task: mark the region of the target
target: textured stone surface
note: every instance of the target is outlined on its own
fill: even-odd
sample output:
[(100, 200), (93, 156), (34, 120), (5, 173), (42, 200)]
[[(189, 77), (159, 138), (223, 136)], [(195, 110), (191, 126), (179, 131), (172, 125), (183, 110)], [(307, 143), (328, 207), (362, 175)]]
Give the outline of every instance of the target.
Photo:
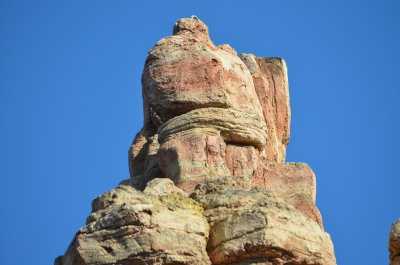
[(400, 219), (398, 220), (392, 224), (390, 233), (389, 238), (389, 243), (390, 261), (390, 265), (400, 265)]
[(316, 178), (314, 173), (308, 165), (304, 163), (284, 163), (280, 164), (272, 163), (259, 163), (259, 167), (253, 177), (253, 186), (256, 187), (274, 192), (282, 198), (288, 203), (304, 213), (309, 217), (314, 220), (323, 228), (322, 219), (319, 211), (315, 205), (316, 195)]
[(56, 260), (61, 265), (139, 264), (211, 264), (205, 250), (209, 232), (209, 226), (202, 214), (202, 208), (195, 202), (178, 193), (160, 197), (144, 194), (128, 186), (123, 185), (100, 196), (92, 202), (93, 211), (87, 220), (87, 225), (79, 230), (63, 257)]
[[(144, 120), (143, 128), (136, 136), (128, 152), (129, 169), (131, 178), (121, 182), (117, 188), (103, 194), (93, 201), (93, 211), (87, 219), (87, 225), (79, 230), (65, 254), (54, 261), (58, 265), (81, 265), (186, 264), (331, 265), (335, 264), (334, 250), (329, 235), (323, 231), (322, 218), (315, 204), (316, 192), (316, 178), (310, 167), (303, 163), (285, 163), (286, 149), (290, 135), (290, 111), (287, 69), (284, 60), (279, 58), (263, 58), (248, 54), (237, 55), (236, 51), (227, 44), (215, 46), (209, 37), (207, 26), (196, 17), (178, 19), (174, 27), (173, 35), (162, 39), (150, 50), (147, 56), (142, 77)], [(392, 232), (390, 244), (391, 254), (398, 252), (396, 232)], [(392, 254), (391, 257), (394, 263), (398, 254)]]
[(288, 79), (286, 63), (282, 58), (267, 58), (257, 57), (251, 54), (241, 54), (240, 57), (251, 72), (258, 97), (262, 107), (265, 121), (268, 126), (268, 140), (266, 148), (266, 156), (268, 161), (281, 163), (285, 161), (286, 153), (286, 147), (289, 141), (290, 135), (290, 122), (291, 116), (289, 96)]
[(131, 177), (133, 177), (130, 181), (131, 185), (141, 190), (143, 190), (147, 183), (149, 181), (155, 178), (160, 178), (164, 177), (164, 176), (159, 166), (159, 163), (157, 158), (157, 154), (159, 147), (158, 134), (156, 134), (154, 126), (150, 124), (146, 124), (140, 132), (136, 136), (128, 152), (128, 161), (130, 173)]
[(148, 182), (146, 187), (143, 192), (146, 194), (148, 194), (160, 196), (169, 195), (173, 193), (179, 193), (185, 196), (188, 196), (188, 194), (174, 185), (171, 179), (165, 178), (157, 178)]
[(216, 47), (209, 38), (207, 26), (198, 19), (183, 18), (177, 21), (174, 28), (174, 35), (160, 40), (147, 56), (142, 79), (144, 100), (148, 106), (147, 113), (154, 111), (162, 122), (195, 109), (208, 107), (231, 108), (263, 117), (261, 108), (250, 72), (231, 47), (227, 45)]
[(216, 179), (209, 179), (199, 185), (196, 191), (192, 194), (192, 198), (200, 202), (205, 209), (204, 213), (210, 224), (210, 238), (206, 249), (213, 264), (319, 264), (323, 265), (336, 264), (335, 260), (332, 242), (328, 234), (324, 232), (318, 225), (301, 212), (286, 203), (272, 192), (253, 190), (248, 191), (235, 189), (239, 184), (232, 183), (230, 178), (220, 178)]
[(196, 185), (204, 179), (210, 177), (226, 176), (230, 174), (228, 169), (225, 164), (224, 156), (225, 152), (225, 143), (222, 138), (218, 133), (213, 131), (206, 133), (203, 131), (194, 129), (176, 135), (161, 145), (158, 155), (160, 167), (166, 177), (171, 178), (177, 186), (188, 192), (193, 191)]
[(267, 128), (265, 122), (259, 117), (255, 115), (230, 109), (214, 108), (204, 108), (200, 109), (194, 110), (174, 118), (164, 123), (159, 129), (159, 142), (162, 143), (174, 136), (182, 132), (193, 129), (202, 129), (206, 131), (217, 131), (222, 137), (224, 141), (229, 142), (250, 145), (262, 150), (266, 144), (267, 132)]

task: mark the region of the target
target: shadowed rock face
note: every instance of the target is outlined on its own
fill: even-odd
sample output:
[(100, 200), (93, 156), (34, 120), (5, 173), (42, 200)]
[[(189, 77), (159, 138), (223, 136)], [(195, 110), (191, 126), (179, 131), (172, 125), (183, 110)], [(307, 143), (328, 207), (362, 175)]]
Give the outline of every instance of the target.
[(400, 219), (398, 220), (392, 224), (390, 233), (389, 238), (389, 243), (390, 261), (390, 265), (400, 265)]
[(119, 264), (199, 264), (332, 265), (336, 264), (332, 243), (329, 236), (323, 229), (322, 218), (315, 204), (316, 192), (316, 176), (306, 163), (285, 163), (286, 149), (290, 136), (290, 109), (287, 70), (284, 60), (280, 58), (262, 58), (249, 54), (238, 55), (234, 49), (226, 44), (215, 46), (209, 37), (208, 28), (201, 20), (194, 16), (180, 19), (174, 24), (173, 35), (160, 40), (148, 53), (142, 76), (142, 86), (144, 106), (144, 126), (136, 136), (129, 150), (129, 167), (131, 178), (121, 182), (117, 188), (105, 193), (93, 201), (93, 210), (87, 220), (87, 225), (79, 230), (64, 256), (57, 258), (55, 263), (60, 265)]

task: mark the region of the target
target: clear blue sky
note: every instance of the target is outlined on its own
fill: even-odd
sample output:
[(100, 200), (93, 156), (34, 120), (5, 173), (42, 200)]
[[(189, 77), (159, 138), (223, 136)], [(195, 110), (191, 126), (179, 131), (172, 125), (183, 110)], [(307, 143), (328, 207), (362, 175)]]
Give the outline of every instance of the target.
[(390, 224), (400, 217), (400, 179), (399, 160), (400, 144), (399, 109), (400, 87), (400, 1), (394, 1), (188, 1), (104, 1), (100, 0), (72, 1), (4, 1), (0, 1), (0, 94), (1, 148), (0, 171), (2, 191), (0, 225), (2, 232), (0, 243), (1, 263), (5, 265), (52, 264), (54, 258), (64, 252), (79, 227), (83, 226), (93, 198), (117, 185), (119, 181), (128, 178), (127, 151), (132, 140), (142, 123), (141, 76), (146, 54), (158, 40), (171, 34), (174, 20), (196, 14), (209, 26), (212, 39), (217, 44), (228, 43), (238, 51), (268, 57), (284, 57), (288, 63), (292, 113), (292, 134), (287, 161), (308, 162), (317, 174), (317, 204), (323, 215), (325, 227), (333, 238), (338, 265), (379, 265), (388, 263), (387, 241)]

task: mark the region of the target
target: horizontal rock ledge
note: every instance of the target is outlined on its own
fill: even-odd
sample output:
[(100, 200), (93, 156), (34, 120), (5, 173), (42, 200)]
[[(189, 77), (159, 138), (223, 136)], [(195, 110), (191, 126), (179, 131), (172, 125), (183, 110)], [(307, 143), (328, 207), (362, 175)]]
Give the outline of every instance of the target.
[(169, 140), (172, 136), (188, 130), (194, 129), (217, 130), (225, 141), (240, 144), (253, 146), (261, 151), (265, 147), (267, 139), (267, 126), (264, 121), (257, 115), (232, 109), (214, 108), (204, 108), (200, 109), (197, 109), (171, 119), (161, 125), (158, 132), (160, 137), (158, 139), (160, 144)]

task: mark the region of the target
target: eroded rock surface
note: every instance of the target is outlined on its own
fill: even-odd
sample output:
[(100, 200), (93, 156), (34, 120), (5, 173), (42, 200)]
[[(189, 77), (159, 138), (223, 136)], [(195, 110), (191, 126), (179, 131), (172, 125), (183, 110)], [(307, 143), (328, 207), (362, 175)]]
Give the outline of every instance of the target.
[(121, 185), (95, 199), (92, 204), (92, 212), (87, 219), (87, 225), (78, 231), (64, 256), (55, 259), (57, 265), (122, 264), (304, 264), (317, 264), (326, 265), (335, 264), (332, 243), (329, 236), (313, 221), (303, 213), (288, 204), (281, 198), (272, 192), (254, 189), (250, 190), (241, 190), (241, 184), (229, 177), (223, 178), (208, 178), (199, 184), (189, 197), (166, 179), (155, 179), (149, 182), (143, 193), (128, 185)]
[(147, 112), (155, 112), (162, 123), (174, 117), (196, 109), (208, 107), (231, 108), (263, 117), (260, 104), (254, 88), (254, 84), (249, 70), (233, 49), (226, 45), (222, 47), (216, 47), (209, 38), (207, 26), (198, 19), (184, 18), (178, 20), (174, 27), (174, 35), (160, 40), (148, 54), (146, 60), (142, 79), (143, 89), (143, 97), (148, 107)]
[[(210, 39), (207, 26), (196, 17), (180, 19), (174, 24), (173, 35), (162, 39), (148, 52), (142, 76), (144, 116), (143, 128), (136, 136), (129, 150), (128, 160), (131, 178), (121, 182), (118, 187), (100, 196), (93, 201), (93, 210), (87, 220), (87, 225), (79, 230), (65, 254), (54, 261), (56, 265), (155, 264), (238, 264), (279, 265), (336, 265), (332, 242), (323, 227), (322, 218), (315, 204), (316, 196), (316, 178), (311, 168), (305, 163), (285, 163), (286, 149), (290, 136), (290, 107), (287, 68), (284, 60), (280, 58), (263, 58), (248, 54), (238, 55), (232, 47), (226, 44), (216, 46)], [(391, 253), (398, 253), (395, 236), (390, 246)], [(397, 254), (392, 254), (391, 259), (396, 260)]]
[(203, 209), (194, 201), (178, 193), (162, 196), (156, 196), (142, 193), (129, 186), (122, 185), (104, 194), (93, 201), (93, 211), (87, 219), (87, 225), (78, 231), (64, 256), (59, 261), (63, 265), (126, 264), (211, 264), (205, 250), (209, 232), (209, 225), (202, 213)]
[(199, 185), (198, 189), (192, 194), (192, 198), (201, 203), (205, 210), (204, 214), (209, 222), (211, 229), (207, 249), (212, 264), (322, 264), (326, 265), (335, 264), (333, 246), (329, 236), (316, 223), (312, 221), (304, 214), (288, 204), (274, 193), (260, 190), (237, 190), (238, 184), (232, 182), (231, 178), (219, 179), (209, 179)]
[(286, 63), (282, 58), (263, 58), (257, 57), (251, 54), (241, 54), (240, 57), (249, 69), (252, 75), (257, 95), (261, 104), (265, 121), (268, 126), (268, 138), (269, 140), (265, 149), (266, 153), (266, 157), (268, 161), (281, 163), (285, 161), (286, 153), (286, 147), (289, 142), (290, 134), (290, 121), (291, 117), (289, 95), (288, 79)]
[(400, 219), (398, 220), (392, 224), (390, 233), (389, 238), (389, 243), (390, 261), (390, 265), (400, 265)]

